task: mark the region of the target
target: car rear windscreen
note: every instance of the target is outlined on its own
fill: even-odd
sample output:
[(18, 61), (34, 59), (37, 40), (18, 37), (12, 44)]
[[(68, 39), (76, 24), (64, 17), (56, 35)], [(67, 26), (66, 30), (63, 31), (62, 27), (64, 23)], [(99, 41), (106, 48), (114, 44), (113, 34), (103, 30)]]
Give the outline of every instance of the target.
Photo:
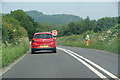
[(38, 34), (40, 35), (35, 35), (35, 38), (39, 38), (42, 39), (45, 38), (43, 39), (52, 38), (52, 35), (48, 34)]

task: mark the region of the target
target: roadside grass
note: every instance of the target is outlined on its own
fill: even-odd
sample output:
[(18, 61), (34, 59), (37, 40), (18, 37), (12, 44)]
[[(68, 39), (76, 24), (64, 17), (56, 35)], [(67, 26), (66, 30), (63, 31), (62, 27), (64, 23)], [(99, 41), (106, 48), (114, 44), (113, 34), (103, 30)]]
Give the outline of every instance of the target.
[(11, 63), (15, 61), (13, 60), (15, 60), (24, 54), (25, 54), (26, 50), (27, 52), (29, 48), (29, 43), (28, 39), (25, 39), (21, 41), (22, 42), (16, 45), (12, 45), (12, 44), (7, 46), (3, 45), (2, 48), (2, 66), (0, 66), (0, 67), (4, 67), (9, 65)]
[(94, 49), (107, 51), (112, 52), (118, 54), (119, 54), (118, 47), (118, 38), (115, 34), (111, 34), (113, 35), (106, 33), (108, 32), (93, 33), (93, 32), (89, 34), (90, 36), (90, 40), (89, 44), (90, 42), (89, 46), (86, 46), (85, 41), (84, 34), (80, 35), (73, 35), (69, 36), (59, 37), (57, 39), (57, 45), (69, 46), (78, 47), (85, 48), (89, 48)]

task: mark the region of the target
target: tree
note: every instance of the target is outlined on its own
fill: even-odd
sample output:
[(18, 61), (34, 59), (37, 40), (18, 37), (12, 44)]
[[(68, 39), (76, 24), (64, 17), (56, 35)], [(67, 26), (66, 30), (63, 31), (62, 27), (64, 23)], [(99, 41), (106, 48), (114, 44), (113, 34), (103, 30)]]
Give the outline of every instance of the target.
[(10, 11), (12, 12), (8, 15), (16, 19), (20, 22), (20, 25), (28, 31), (29, 40), (30, 39), (31, 39), (33, 35), (36, 31), (36, 27), (38, 27), (38, 23), (34, 22), (34, 20), (30, 17), (22, 10), (17, 10), (13, 11)]
[(118, 23), (117, 17), (104, 17), (106, 18), (102, 18), (97, 21), (97, 25), (95, 29), (94, 30), (95, 32), (102, 31), (106, 30), (114, 26), (116, 26), (114, 25)]

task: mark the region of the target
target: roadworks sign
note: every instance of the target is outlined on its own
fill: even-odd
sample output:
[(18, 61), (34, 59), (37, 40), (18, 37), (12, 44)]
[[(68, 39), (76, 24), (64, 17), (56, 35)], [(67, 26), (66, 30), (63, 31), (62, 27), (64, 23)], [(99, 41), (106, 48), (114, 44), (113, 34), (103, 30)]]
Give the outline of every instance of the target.
[(59, 33), (55, 30), (52, 30), (52, 35), (55, 36)]

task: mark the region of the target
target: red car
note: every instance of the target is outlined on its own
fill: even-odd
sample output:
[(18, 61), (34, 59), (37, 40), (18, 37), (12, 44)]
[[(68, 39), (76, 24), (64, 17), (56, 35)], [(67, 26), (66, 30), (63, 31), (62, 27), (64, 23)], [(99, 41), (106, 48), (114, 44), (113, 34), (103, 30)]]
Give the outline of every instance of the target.
[(31, 53), (33, 54), (36, 52), (34, 51), (43, 50), (52, 50), (53, 53), (56, 53), (56, 40), (52, 34), (53, 33), (47, 32), (43, 32), (41, 33), (35, 33), (31, 43)]

